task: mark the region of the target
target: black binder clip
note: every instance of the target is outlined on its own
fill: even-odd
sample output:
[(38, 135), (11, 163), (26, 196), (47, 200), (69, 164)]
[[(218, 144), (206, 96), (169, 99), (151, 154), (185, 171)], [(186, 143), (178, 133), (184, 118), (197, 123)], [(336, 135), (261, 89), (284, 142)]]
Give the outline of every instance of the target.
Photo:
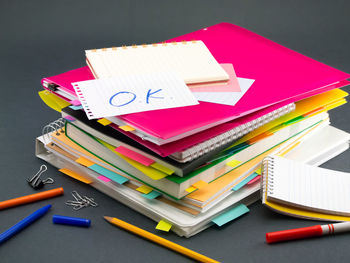
[(45, 165), (41, 165), (40, 169), (31, 179), (27, 179), (28, 184), (33, 188), (36, 189), (34, 190), (40, 189), (46, 184), (50, 184), (54, 183), (54, 180), (51, 178), (50, 177), (43, 180), (40, 179), (40, 176), (47, 170), (47, 166)]

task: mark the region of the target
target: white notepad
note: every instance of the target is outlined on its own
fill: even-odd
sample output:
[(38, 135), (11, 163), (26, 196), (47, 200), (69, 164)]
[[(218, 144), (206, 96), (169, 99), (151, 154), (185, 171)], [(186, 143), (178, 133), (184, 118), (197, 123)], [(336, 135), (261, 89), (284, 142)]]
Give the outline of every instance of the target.
[(264, 160), (263, 177), (263, 186), (266, 190), (267, 200), (270, 201), (297, 207), (308, 210), (324, 213), (335, 214), (339, 215), (350, 216), (350, 173), (341, 172), (307, 165), (277, 156), (270, 156)]
[(145, 111), (186, 106), (198, 104), (198, 102), (184, 82), (178, 75), (171, 72), (157, 72), (159, 73), (132, 75), (117, 77), (91, 80), (73, 83), (72, 84), (88, 118), (93, 119)]
[(177, 73), (187, 84), (207, 82), (227, 81), (229, 77), (225, 71), (218, 63), (202, 41), (188, 41), (184, 42), (167, 43), (135, 46), (107, 48), (94, 50), (86, 50), (86, 56), (88, 65), (96, 78), (103, 78), (117, 76), (123, 76), (133, 74), (153, 73), (163, 71), (171, 71)]

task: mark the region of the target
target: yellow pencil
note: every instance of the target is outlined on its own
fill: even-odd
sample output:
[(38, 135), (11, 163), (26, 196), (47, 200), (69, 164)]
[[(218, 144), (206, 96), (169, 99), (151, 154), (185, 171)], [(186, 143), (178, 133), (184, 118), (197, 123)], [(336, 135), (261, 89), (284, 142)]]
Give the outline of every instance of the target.
[(200, 254), (196, 252), (181, 246), (175, 243), (142, 229), (116, 218), (105, 216), (103, 217), (110, 223), (131, 232), (142, 237), (161, 245), (182, 254), (201, 262), (210, 262), (214, 263), (219, 261), (217, 261)]

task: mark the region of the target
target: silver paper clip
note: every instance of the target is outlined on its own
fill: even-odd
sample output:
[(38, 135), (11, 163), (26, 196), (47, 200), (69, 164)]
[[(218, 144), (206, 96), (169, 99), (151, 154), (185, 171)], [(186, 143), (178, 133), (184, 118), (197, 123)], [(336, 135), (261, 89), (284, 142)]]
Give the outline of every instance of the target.
[(67, 200), (65, 204), (69, 206), (72, 206), (75, 211), (79, 210), (85, 207), (86, 207), (90, 206), (95, 207), (99, 205), (93, 200), (95, 199), (86, 196), (82, 196), (76, 191), (72, 191), (71, 193), (73, 197), (76, 200)]

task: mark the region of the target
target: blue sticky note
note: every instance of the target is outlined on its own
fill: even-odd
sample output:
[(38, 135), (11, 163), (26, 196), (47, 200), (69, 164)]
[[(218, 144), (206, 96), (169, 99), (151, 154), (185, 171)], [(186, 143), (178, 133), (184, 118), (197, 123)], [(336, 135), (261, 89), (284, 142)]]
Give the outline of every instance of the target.
[(95, 164), (92, 165), (87, 168), (89, 168), (94, 171), (108, 178), (113, 181), (119, 183), (117, 184), (122, 184), (130, 180), (120, 175), (105, 168), (99, 165)]
[(221, 226), (239, 217), (248, 212), (249, 212), (249, 210), (245, 205), (241, 204), (221, 214), (212, 220), (212, 222), (219, 226)]
[(69, 107), (74, 110), (79, 110), (84, 108), (82, 107), (84, 106), (80, 105), (75, 106), (77, 105), (73, 105), (69, 106)]
[(146, 194), (142, 194), (142, 196), (148, 199), (153, 199), (161, 195), (159, 192), (152, 190), (150, 193)]
[(255, 177), (259, 175), (260, 174), (258, 174), (255, 172), (254, 172), (235, 186), (231, 189), (235, 191), (236, 191), (243, 187), (245, 185), (250, 181), (255, 178)]

